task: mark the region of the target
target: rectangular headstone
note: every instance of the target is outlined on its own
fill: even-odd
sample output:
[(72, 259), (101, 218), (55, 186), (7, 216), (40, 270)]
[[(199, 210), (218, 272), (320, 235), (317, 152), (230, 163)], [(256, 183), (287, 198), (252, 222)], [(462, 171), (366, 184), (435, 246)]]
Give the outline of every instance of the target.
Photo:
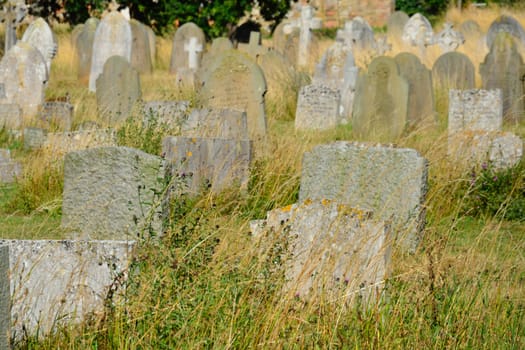
[(9, 267), (9, 247), (4, 244), (0, 244), (0, 349), (9, 349), (10, 329), (11, 316), (10, 309), (10, 290)]
[(502, 127), (503, 115), (503, 106), (502, 93), (501, 89), (487, 90), (478, 89), (466, 90), (455, 90), (451, 89), (449, 92), (449, 114), (448, 131), (449, 135), (459, 132), (470, 130), (487, 131), (500, 131)]
[(21, 176), (22, 170), (21, 164), (11, 159), (10, 150), (6, 149), (0, 149), (0, 183), (10, 183), (14, 182), (17, 178)]
[(20, 107), (16, 104), (0, 104), (0, 129), (4, 128), (9, 129), (19, 129), (22, 125), (23, 118), (22, 117), (22, 111)]
[(179, 130), (189, 108), (189, 101), (149, 101), (143, 103), (142, 112), (144, 117), (143, 121), (146, 126), (150, 125), (154, 123), (159, 126), (166, 126), (174, 130)]
[(341, 98), (339, 90), (318, 84), (312, 84), (301, 88), (298, 98), (295, 120), (295, 130), (324, 130), (336, 127), (340, 123), (339, 112), (339, 107)]
[(71, 231), (74, 238), (81, 239), (135, 239), (138, 235), (161, 234), (161, 214), (159, 197), (163, 190), (164, 175), (163, 162), (160, 157), (148, 154), (136, 149), (124, 147), (101, 147), (68, 153), (65, 157), (64, 166), (64, 183), (62, 213), (62, 226), (66, 229)]
[(85, 130), (70, 132), (66, 132), (48, 133), (45, 141), (42, 146), (43, 149), (52, 153), (56, 157), (62, 156), (69, 152), (81, 150), (96, 147), (102, 147), (117, 146), (117, 141), (115, 129), (94, 129), (92, 130)]
[(38, 122), (45, 128), (49, 130), (53, 130), (68, 131), (71, 129), (72, 120), (73, 116), (74, 106), (68, 102), (54, 101), (50, 101), (43, 103), (38, 114)]
[(299, 198), (302, 202), (308, 199), (328, 199), (352, 206), (372, 210), (378, 219), (392, 221), (395, 238), (405, 249), (414, 250), (418, 243), (424, 224), (424, 203), (427, 190), (427, 161), (416, 150), (340, 141), (330, 144), (317, 146), (312, 151), (304, 153)]
[[(58, 241), (36, 240), (0, 240), (0, 248), (9, 247), (9, 278), (11, 298), (11, 314), (12, 325), (11, 336), (18, 340), (24, 336), (43, 336), (50, 333), (56, 327), (81, 322), (92, 316), (102, 316), (106, 302), (114, 302), (118, 300), (105, 300), (110, 294), (110, 289), (122, 286), (121, 282), (126, 279), (134, 242), (128, 241)], [(4, 251), (0, 249), (0, 265), (4, 271), (5, 256)], [(0, 312), (0, 319), (6, 319), (6, 313)], [(120, 290), (116, 290), (114, 297), (119, 295)], [(1, 304), (3, 298), (0, 298), (0, 306), (6, 308)]]
[(198, 110), (194, 109), (182, 126), (182, 135), (188, 137), (224, 138), (227, 139), (243, 139), (245, 140), (249, 138), (248, 132), (246, 112), (229, 109), (202, 109)]
[(41, 148), (45, 144), (47, 137), (47, 130), (39, 128), (25, 128), (23, 133), (24, 145), (24, 149), (36, 149)]
[(252, 157), (252, 140), (214, 139), (179, 137), (166, 137), (163, 142), (163, 153), (169, 165), (175, 186), (179, 186), (181, 181), (185, 187), (183, 191), (193, 194), (197, 194), (203, 189), (210, 188), (212, 192), (219, 192), (231, 186), (238, 185), (242, 188), (246, 186), (249, 179), (249, 168)]

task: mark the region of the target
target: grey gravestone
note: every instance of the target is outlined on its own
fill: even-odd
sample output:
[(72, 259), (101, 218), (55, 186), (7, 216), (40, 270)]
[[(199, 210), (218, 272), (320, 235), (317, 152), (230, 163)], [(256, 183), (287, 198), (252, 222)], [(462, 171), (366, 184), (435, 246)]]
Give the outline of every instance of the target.
[(41, 146), (42, 149), (50, 154), (52, 154), (54, 159), (58, 159), (67, 153), (95, 147), (104, 147), (117, 146), (117, 139), (115, 130), (111, 129), (93, 129), (91, 130), (82, 130), (71, 132), (65, 132), (47, 133), (45, 140)]
[(178, 28), (175, 34), (171, 56), (170, 67), (170, 73), (176, 73), (181, 69), (188, 69), (194, 72), (199, 68), (204, 50), (205, 46), (205, 39), (204, 32), (196, 24), (189, 22)]
[(20, 107), (16, 104), (0, 104), (0, 129), (4, 128), (9, 130), (18, 129), (22, 126), (23, 119), (22, 118), (22, 111)]
[(36, 149), (40, 148), (45, 144), (47, 137), (47, 130), (39, 128), (25, 128), (23, 133), (24, 143), (24, 149)]
[(389, 16), (387, 24), (387, 34), (389, 39), (399, 42), (403, 34), (403, 30), (405, 25), (409, 20), (409, 16), (405, 12), (401, 11), (396, 11)]
[(16, 29), (22, 22), (26, 16), (28, 12), (29, 8), (24, 1), (18, 1), (15, 3), (10, 2), (4, 3), (4, 9), (0, 15), (0, 19), (3, 24), (4, 22), (5, 30), (4, 51), (4, 55), (16, 44), (17, 40), (16, 33)]
[(460, 25), (459, 30), (468, 42), (468, 40), (474, 38), (478, 38), (479, 39), (483, 34), (483, 33), (480, 26), (476, 21), (472, 20), (466, 20)]
[(139, 73), (143, 73), (150, 74), (153, 69), (153, 63), (152, 58), (151, 47), (149, 41), (149, 34), (146, 25), (143, 24), (136, 20), (133, 19), (129, 21), (132, 33), (132, 41), (131, 60), (130, 62), (133, 68), (135, 68)]
[(210, 66), (207, 73), (203, 78), (203, 84), (200, 97), (206, 107), (214, 109), (233, 109), (246, 111), (248, 119), (248, 126), (249, 134), (251, 139), (260, 139), (266, 135), (266, 120), (264, 98), (266, 91), (266, 83), (264, 75), (260, 67), (251, 60), (235, 50), (231, 50), (221, 54)]
[(33, 22), (31, 23), (24, 33), (21, 41), (26, 42), (39, 50), (43, 57), (45, 58), (48, 71), (50, 73), (52, 59), (56, 56), (58, 48), (58, 43), (56, 38), (53, 32), (47, 22), (42, 18), (38, 18)]
[(435, 36), (435, 41), (441, 48), (445, 52), (449, 52), (454, 51), (461, 45), (466, 41), (461, 33), (453, 29), (453, 24), (448, 22), (444, 24), (444, 29)]
[(503, 108), (502, 93), (500, 89), (488, 90), (456, 90), (450, 89), (449, 96), (448, 133), (451, 135), (461, 131), (470, 130), (500, 131), (502, 127), (503, 113)]
[(344, 82), (345, 67), (350, 66), (355, 66), (355, 61), (352, 52), (349, 47), (341, 42), (336, 42), (326, 50), (319, 63), (317, 64), (313, 79), (314, 83), (321, 83), (334, 88), (341, 89)]
[(111, 12), (102, 18), (96, 30), (93, 45), (93, 54), (91, 64), (91, 69), (89, 83), (89, 91), (96, 92), (96, 82), (100, 74), (102, 74), (106, 61), (111, 57), (117, 55), (122, 57), (129, 63), (131, 59), (132, 41), (132, 33), (130, 24), (123, 15), (117, 12)]
[(213, 39), (211, 46), (209, 51), (205, 52), (202, 59), (201, 66), (198, 72), (198, 74), (202, 75), (202, 71), (206, 69), (209, 65), (215, 58), (215, 57), (224, 52), (233, 49), (233, 44), (229, 39), (224, 37)]
[[(131, 262), (134, 242), (124, 241), (54, 241), (32, 240), (0, 240), (0, 247), (9, 246), (9, 274), (8, 285), (11, 284), (11, 319), (12, 329), (10, 334), (15, 341), (19, 341), (28, 336), (41, 338), (63, 327), (69, 327), (92, 319), (92, 317), (103, 313), (107, 303), (116, 303), (123, 296), (122, 283), (127, 280), (129, 266)], [(2, 311), (0, 317), (6, 317)]]
[(9, 247), (4, 244), (0, 244), (0, 349), (10, 349), (9, 341), (11, 332), (11, 306), (10, 289), (9, 266)]
[(516, 45), (510, 34), (501, 31), (495, 38), (489, 53), (485, 58), (484, 62), (480, 66), (480, 72), (482, 79), (482, 85), (484, 89), (501, 89), (503, 94), (503, 114), (505, 119), (517, 124), (524, 119), (524, 107), (525, 103), (523, 97), (525, 93), (524, 85), (525, 71), (525, 66), (523, 60), (516, 47)]
[(218, 110), (210, 109), (194, 109), (182, 125), (181, 135), (187, 137), (218, 138), (244, 140), (249, 139), (247, 123), (247, 117), (246, 112), (229, 109), (222, 109)]
[(353, 130), (356, 136), (364, 140), (387, 141), (393, 141), (400, 137), (405, 129), (407, 122), (407, 114), (409, 86), (407, 82), (399, 73), (399, 69), (394, 59), (389, 57), (382, 56), (374, 59), (370, 64), (368, 68), (368, 73), (358, 76), (353, 108), (352, 121)]
[(415, 250), (424, 226), (424, 203), (427, 190), (427, 172), (428, 162), (413, 149), (400, 149), (382, 146), (371, 146), (364, 144), (340, 141), (332, 144), (317, 146), (311, 151), (304, 154), (303, 160), (299, 200), (304, 201), (308, 199), (319, 200), (328, 199), (351, 206), (373, 211), (375, 218), (388, 221), (392, 220), (394, 234), (403, 247), (409, 250)]
[(285, 267), (285, 282), (284, 291), (290, 297), (311, 300), (312, 298), (336, 300), (344, 302), (354, 302), (358, 300), (374, 303), (379, 299), (389, 270), (390, 260), (390, 228), (386, 222), (372, 218), (370, 212), (345, 206), (335, 201), (323, 200), (315, 200), (303, 202), (268, 212), (265, 229), (276, 234), (280, 242), (285, 239), (287, 250), (283, 259)]
[(339, 108), (341, 97), (340, 92), (336, 89), (331, 88), (320, 84), (313, 84), (302, 87), (299, 93), (295, 118), (295, 130), (324, 130), (334, 128), (342, 122), (339, 116)]
[(152, 28), (146, 25), (145, 24), (145, 28), (148, 36), (149, 49), (151, 60), (152, 66), (156, 65), (155, 64), (156, 58), (156, 36)]
[(0, 98), (0, 103), (12, 103), (17, 104), (21, 107), (24, 117), (34, 117), (37, 113), (40, 105), (44, 99), (44, 90), (47, 84), (48, 78), (48, 72), (45, 60), (39, 51), (28, 43), (23, 42), (19, 42), (10, 49), (2, 59), (0, 63), (0, 85), (3, 84), (5, 95)]
[(260, 62), (260, 56), (261, 56), (268, 52), (268, 49), (261, 45), (261, 41), (260, 32), (253, 32), (253, 30), (250, 34), (250, 40), (248, 44), (240, 43), (238, 45), (238, 50), (247, 54), (258, 63)]
[(129, 117), (133, 108), (142, 95), (141, 90), (140, 78), (136, 70), (133, 69), (126, 59), (121, 56), (113, 56), (106, 61), (103, 71), (97, 80), (96, 85), (96, 91), (97, 103), (99, 114), (111, 125), (115, 125), (124, 121)]
[(408, 108), (407, 115), (408, 123), (414, 125), (423, 120), (428, 118), (432, 119), (434, 115), (434, 106), (431, 71), (420, 61), (418, 57), (410, 53), (400, 53), (394, 58), (398, 65), (401, 76), (405, 78), (409, 85)]
[(311, 29), (315, 29), (317, 25), (316, 20), (313, 16), (313, 8), (309, 5), (303, 5), (301, 8), (301, 16), (299, 24), (299, 41), (297, 55), (297, 63), (298, 67), (305, 67), (308, 63), (308, 59), (311, 55), (312, 45), (311, 47), (312, 38), (312, 34)]
[(355, 53), (363, 51), (368, 52), (375, 50), (376, 45), (373, 31), (371, 27), (365, 19), (361, 17), (357, 16), (350, 21), (345, 22), (344, 29), (338, 32), (340, 40), (341, 38), (345, 45), (345, 46), (351, 49)]
[(17, 178), (21, 177), (22, 171), (21, 164), (12, 160), (10, 154), (10, 150), (6, 149), (0, 149), (0, 184), (5, 183), (10, 183), (15, 182)]
[[(281, 21), (275, 28), (272, 34), (272, 45), (273, 49), (283, 54), (285, 53), (286, 44), (289, 36), (292, 31), (290, 24), (285, 21)], [(296, 61), (290, 61), (294, 63)]]
[(506, 15), (502, 15), (492, 22), (488, 30), (486, 37), (486, 44), (489, 49), (491, 48), (499, 32), (504, 32), (510, 34), (510, 36), (516, 40), (516, 42), (522, 45), (525, 45), (525, 30), (518, 21), (514, 18)]
[(73, 116), (74, 106), (68, 102), (53, 101), (49, 102), (45, 102), (41, 107), (37, 118), (41, 126), (46, 129), (50, 130), (54, 130), (69, 131), (71, 128), (72, 120)]
[(419, 13), (416, 13), (408, 20), (404, 27), (402, 37), (402, 41), (409, 45), (418, 47), (423, 54), (425, 47), (434, 44), (434, 35), (432, 27), (428, 19)]
[(62, 213), (62, 227), (71, 232), (73, 237), (77, 239), (135, 239), (141, 235), (149, 236), (150, 233), (160, 235), (160, 210), (157, 205), (159, 200), (158, 196), (163, 190), (163, 180), (164, 172), (162, 159), (135, 149), (124, 147), (101, 147), (68, 153), (65, 158), (64, 165), (64, 183)]
[(144, 125), (147, 126), (154, 124), (161, 127), (166, 127), (173, 130), (179, 130), (187, 114), (189, 107), (189, 101), (149, 101), (144, 103), (142, 109), (144, 117)]
[(84, 82), (88, 82), (91, 69), (91, 62), (93, 55), (93, 46), (95, 35), (96, 30), (99, 23), (99, 20), (95, 18), (89, 18), (85, 23), (75, 42), (75, 45), (78, 58), (78, 79)]
[(83, 30), (83, 28), (85, 24), (83, 23), (78, 23), (80, 24), (76, 24), (71, 31), (70, 41), (72, 48), (73, 46), (76, 50), (76, 45), (78, 37)]
[(198, 194), (204, 189), (209, 189), (213, 192), (217, 193), (232, 186), (246, 187), (249, 179), (249, 169), (252, 156), (252, 142), (247, 140), (177, 137), (166, 137), (163, 142), (163, 153), (172, 178), (171, 184), (186, 193), (194, 195)]

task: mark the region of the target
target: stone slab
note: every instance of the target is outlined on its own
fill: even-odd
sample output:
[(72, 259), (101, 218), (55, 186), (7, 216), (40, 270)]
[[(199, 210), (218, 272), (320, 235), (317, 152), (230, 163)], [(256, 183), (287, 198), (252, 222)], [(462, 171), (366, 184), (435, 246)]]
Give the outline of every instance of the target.
[(299, 93), (295, 118), (295, 130), (325, 130), (334, 128), (342, 122), (339, 116), (339, 108), (341, 97), (339, 90), (320, 84), (311, 84), (301, 88)]
[(194, 109), (182, 125), (181, 135), (187, 137), (218, 138), (244, 140), (249, 139), (247, 121), (247, 112), (230, 109)]
[(11, 329), (10, 325), (11, 321), (10, 314), (10, 291), (9, 268), (9, 246), (4, 244), (0, 244), (0, 349), (10, 349), (9, 344)]
[(22, 111), (19, 105), (15, 104), (0, 104), (0, 129), (5, 128), (9, 130), (18, 129), (22, 126), (23, 119), (22, 116)]
[(448, 131), (449, 135), (459, 132), (467, 130), (501, 131), (503, 118), (503, 99), (501, 89), (487, 90), (478, 89), (464, 90), (457, 90), (451, 89), (449, 92), (449, 114)]
[(6, 149), (0, 149), (0, 184), (5, 183), (11, 183), (16, 181), (16, 179), (20, 177), (22, 173), (22, 167), (20, 163), (12, 160), (10, 154), (10, 150)]

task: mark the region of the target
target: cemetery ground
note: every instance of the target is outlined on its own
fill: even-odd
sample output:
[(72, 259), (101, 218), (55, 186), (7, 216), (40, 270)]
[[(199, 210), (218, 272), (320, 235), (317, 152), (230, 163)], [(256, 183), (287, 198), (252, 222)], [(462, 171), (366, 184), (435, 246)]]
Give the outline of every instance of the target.
[[(429, 161), (429, 191), (425, 202), (427, 222), (422, 241), (414, 255), (393, 251), (391, 274), (385, 286), (384, 298), (366, 305), (345, 305), (343, 301), (322, 299), (314, 303), (282, 295), (283, 278), (280, 268), (285, 248), (278, 236), (257, 240), (250, 234), (249, 220), (264, 218), (269, 210), (297, 202), (303, 153), (317, 145), (338, 140), (354, 140), (351, 127), (343, 125), (330, 131), (309, 133), (294, 131), (294, 113), (299, 81), (284, 82), (282, 92), (267, 94), (268, 138), (266, 151), (255, 160), (247, 190), (230, 189), (217, 194), (206, 193), (196, 198), (182, 196), (174, 201), (164, 236), (139, 239), (123, 303), (107, 305), (105, 314), (81, 325), (60, 329), (45, 339), (27, 338), (16, 346), (30, 349), (247, 348), (524, 348), (525, 342), (525, 161), (508, 171), (495, 173), (488, 169), (461, 171), (447, 161), (447, 132), (445, 124), (433, 129), (423, 125), (411, 131), (396, 143), (401, 147), (415, 148)], [(15, 185), (0, 187), (0, 227), (4, 238), (61, 238), (60, 224), (63, 177), (63, 161), (41, 151), (27, 151), (4, 131), (0, 131), (0, 146), (10, 148), (15, 159), (24, 159), (25, 176)], [(97, 109), (94, 95), (78, 82), (69, 35), (62, 32), (59, 36), (59, 53), (53, 63), (47, 97), (52, 99), (69, 94), (76, 109), (74, 126), (93, 119)], [(144, 100), (163, 99), (187, 100), (197, 103), (192, 92), (180, 89), (172, 76), (168, 76), (170, 39), (161, 39), (154, 74), (141, 77)], [(160, 154), (161, 139), (170, 133), (154, 123), (147, 128), (130, 122), (117, 132), (119, 145), (134, 147), (153, 154)], [(505, 127), (524, 138), (525, 128), (523, 124)], [(440, 120), (446, 120), (447, 111), (439, 109), (440, 101), (436, 101)], [(497, 14), (484, 13), (483, 18), (490, 22)]]

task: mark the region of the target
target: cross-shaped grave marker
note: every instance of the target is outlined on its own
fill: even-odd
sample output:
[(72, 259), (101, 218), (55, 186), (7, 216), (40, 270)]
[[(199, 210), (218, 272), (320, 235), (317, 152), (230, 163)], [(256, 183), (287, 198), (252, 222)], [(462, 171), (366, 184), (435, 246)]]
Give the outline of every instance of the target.
[(191, 37), (189, 41), (189, 42), (184, 44), (184, 51), (188, 52), (188, 64), (189, 68), (193, 70), (197, 70), (199, 68), (198, 55), (199, 52), (202, 52), (203, 48), (202, 44), (198, 43), (198, 39), (195, 37)]
[(11, 47), (15, 45), (17, 40), (16, 35), (16, 28), (22, 21), (28, 13), (28, 9), (26, 4), (22, 1), (10, 1), (3, 6), (3, 10), (0, 14), (0, 21), (5, 24), (5, 40), (4, 53), (6, 53)]
[(298, 56), (298, 66), (302, 67), (306, 66), (308, 62), (309, 52), (309, 48), (311, 40), (311, 29), (314, 28), (313, 8), (309, 5), (305, 5), (301, 8), (300, 31), (299, 41)]
[(249, 43), (247, 44), (242, 43), (238, 45), (238, 50), (247, 53), (251, 57), (258, 61), (258, 57), (268, 52), (268, 49), (261, 45), (260, 32), (251, 31), (250, 36)]

